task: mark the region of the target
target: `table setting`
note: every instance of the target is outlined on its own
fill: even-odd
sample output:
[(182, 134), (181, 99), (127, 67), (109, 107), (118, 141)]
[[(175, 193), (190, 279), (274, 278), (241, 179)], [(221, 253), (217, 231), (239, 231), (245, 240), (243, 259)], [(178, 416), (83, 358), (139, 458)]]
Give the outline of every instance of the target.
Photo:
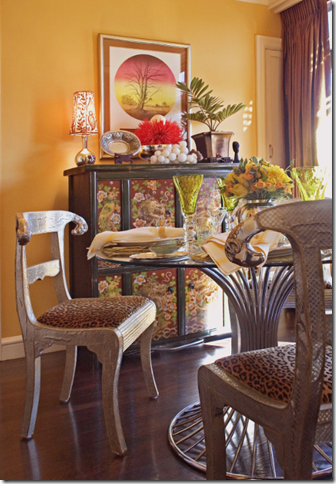
[[(227, 276), (239, 270), (240, 266), (229, 261), (225, 253), (225, 242), (232, 228), (260, 211), (277, 204), (291, 202), (294, 180), (297, 180), (297, 168), (289, 168), (285, 170), (262, 159), (254, 157), (242, 161), (224, 178), (218, 178), (217, 183), (222, 201), (222, 206), (199, 211), (197, 205), (198, 195), (203, 182), (203, 175), (174, 175), (173, 179), (183, 219), (183, 227), (174, 227), (162, 225), (155, 227), (143, 227), (117, 232), (108, 231), (97, 234), (89, 247), (87, 258), (97, 257), (108, 261), (117, 258), (127, 258), (131, 261), (172, 262), (191, 260), (195, 262), (215, 264), (220, 272)], [(266, 231), (255, 236), (250, 242), (255, 251), (263, 253), (265, 261), (291, 256), (291, 247), (288, 240), (278, 232)], [(222, 233), (224, 220), (226, 228)], [(301, 184), (297, 185), (301, 194)], [(302, 200), (308, 199), (302, 194)], [(323, 190), (319, 196), (325, 195)]]
[[(183, 229), (170, 227), (166, 227), (166, 236), (160, 237), (158, 227), (142, 227), (120, 232), (113, 232), (107, 231), (96, 235), (89, 248), (87, 258), (97, 257), (107, 261), (122, 258), (138, 261), (154, 261), (167, 262), (187, 260), (203, 263), (214, 263), (224, 275), (228, 275), (240, 269), (239, 265), (231, 263), (225, 254), (225, 242), (230, 232), (219, 233), (209, 236), (199, 243), (200, 238), (196, 238), (199, 232), (195, 231), (194, 239), (188, 247), (189, 252), (186, 248), (183, 235)], [(278, 245), (282, 234), (268, 231), (256, 236), (251, 244), (254, 249), (264, 254), (266, 258), (291, 254), (290, 247)]]
[(184, 244), (184, 232), (183, 228), (179, 228), (162, 226), (163, 227), (142, 227), (119, 232), (107, 231), (102, 232), (96, 235), (89, 248), (87, 256), (88, 260), (95, 256), (107, 260), (116, 256), (125, 257), (132, 257), (148, 259), (158, 258), (159, 259), (164, 258), (185, 257), (189, 254), (185, 251), (180, 251)]

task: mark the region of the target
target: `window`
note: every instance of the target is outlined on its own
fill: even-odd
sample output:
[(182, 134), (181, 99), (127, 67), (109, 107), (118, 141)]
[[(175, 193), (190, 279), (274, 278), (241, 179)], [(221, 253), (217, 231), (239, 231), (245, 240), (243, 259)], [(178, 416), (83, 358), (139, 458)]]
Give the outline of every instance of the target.
[[(327, 186), (326, 191), (326, 196), (332, 199), (332, 117), (331, 113), (332, 103), (331, 96), (325, 100), (325, 105), (320, 113), (321, 119), (316, 133), (317, 153), (318, 164), (321, 166), (326, 167), (330, 174), (330, 181)], [(332, 2), (328, 1), (328, 15), (329, 37), (330, 49), (332, 54)], [(330, 79), (330, 85), (332, 85), (332, 79)], [(332, 78), (332, 71), (330, 75)]]

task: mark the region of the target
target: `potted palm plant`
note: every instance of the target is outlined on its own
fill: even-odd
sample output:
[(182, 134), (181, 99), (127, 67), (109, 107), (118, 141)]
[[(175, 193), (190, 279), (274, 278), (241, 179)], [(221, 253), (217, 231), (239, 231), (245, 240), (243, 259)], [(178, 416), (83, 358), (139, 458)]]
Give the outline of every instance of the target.
[[(224, 106), (224, 101), (217, 97), (211, 95), (213, 91), (209, 90), (209, 86), (200, 78), (194, 77), (190, 83), (190, 87), (181, 82), (176, 83), (176, 87), (188, 95), (188, 103), (189, 111), (182, 114), (182, 119), (200, 122), (204, 124), (208, 127), (209, 131), (191, 136), (196, 144), (197, 148), (205, 158), (210, 158), (218, 156), (225, 158), (229, 156), (229, 148), (230, 138), (235, 133), (231, 132), (218, 131), (219, 125), (227, 118), (246, 106), (242, 103)], [(191, 110), (196, 108), (197, 110), (192, 112)]]

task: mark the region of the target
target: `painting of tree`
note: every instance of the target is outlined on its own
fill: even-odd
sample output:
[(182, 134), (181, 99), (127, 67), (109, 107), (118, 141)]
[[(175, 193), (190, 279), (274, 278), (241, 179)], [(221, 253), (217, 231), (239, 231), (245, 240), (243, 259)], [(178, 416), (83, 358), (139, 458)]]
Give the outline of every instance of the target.
[(170, 68), (161, 60), (155, 56), (144, 54), (131, 56), (124, 62), (120, 66), (115, 76), (114, 83), (115, 94), (119, 104), (125, 112), (134, 118), (141, 120), (148, 119), (157, 114), (166, 115), (172, 108), (176, 100), (176, 79)]

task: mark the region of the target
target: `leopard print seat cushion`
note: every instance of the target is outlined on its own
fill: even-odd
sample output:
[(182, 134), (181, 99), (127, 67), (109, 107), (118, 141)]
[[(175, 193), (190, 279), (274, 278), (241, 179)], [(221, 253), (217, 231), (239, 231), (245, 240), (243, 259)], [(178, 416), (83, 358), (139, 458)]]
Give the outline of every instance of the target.
[[(233, 355), (216, 360), (215, 364), (245, 384), (272, 399), (288, 403), (292, 392), (294, 377), (295, 357), (296, 345), (288, 345), (284, 346), (257, 350)], [(326, 350), (324, 380), (322, 395), (322, 403), (332, 403), (332, 346), (327, 346)]]
[(50, 326), (67, 329), (96, 328), (116, 328), (145, 304), (150, 300), (140, 296), (121, 296), (123, 297), (105, 298), (79, 298), (61, 303), (45, 312), (37, 319), (39, 323)]

